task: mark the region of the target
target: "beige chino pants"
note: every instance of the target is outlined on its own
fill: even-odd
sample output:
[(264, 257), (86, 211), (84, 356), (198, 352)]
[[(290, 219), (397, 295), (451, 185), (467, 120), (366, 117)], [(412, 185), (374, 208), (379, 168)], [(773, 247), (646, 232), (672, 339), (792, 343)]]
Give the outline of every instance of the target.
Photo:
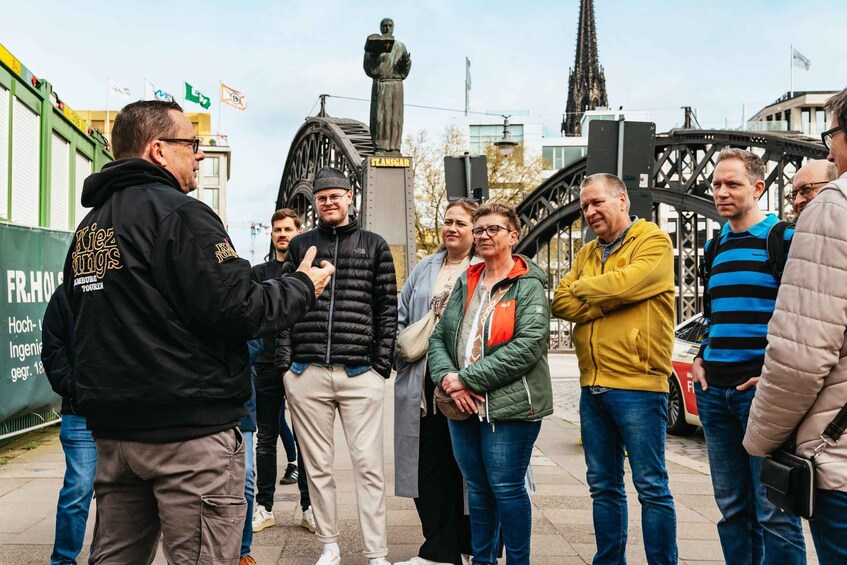
[(372, 370), (354, 377), (348, 377), (342, 365), (322, 366), (309, 365), (301, 376), (288, 371), (283, 378), (293, 422), (307, 472), (311, 501), (317, 527), (317, 538), (324, 543), (336, 543), (339, 535), (335, 480), (333, 467), (334, 455), (333, 432), (336, 410), (340, 417), (351, 458), (365, 556), (369, 558), (384, 557), (388, 553), (386, 533), (386, 509), (383, 458), (383, 418), (385, 379)]

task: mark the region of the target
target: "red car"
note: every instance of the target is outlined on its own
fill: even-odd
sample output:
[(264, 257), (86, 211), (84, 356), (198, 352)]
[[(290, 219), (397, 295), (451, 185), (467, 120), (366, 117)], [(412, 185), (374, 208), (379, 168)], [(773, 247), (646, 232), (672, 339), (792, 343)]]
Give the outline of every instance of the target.
[(685, 436), (692, 435), (701, 424), (697, 409), (691, 367), (704, 335), (706, 324), (700, 313), (676, 326), (672, 360), (673, 371), (669, 378), (669, 402), (667, 432), (672, 435)]

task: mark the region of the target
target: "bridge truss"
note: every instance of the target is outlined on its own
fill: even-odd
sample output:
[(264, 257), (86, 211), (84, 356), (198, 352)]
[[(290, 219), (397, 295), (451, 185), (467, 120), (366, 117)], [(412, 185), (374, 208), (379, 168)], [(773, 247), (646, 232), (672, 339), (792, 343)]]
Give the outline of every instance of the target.
[(312, 191), (312, 182), (316, 171), (324, 166), (332, 166), (341, 170), (349, 179), (353, 188), (355, 209), (360, 209), (362, 194), (362, 168), (365, 157), (373, 154), (374, 150), (368, 127), (359, 121), (320, 115), (307, 118), (295, 136), (287, 157), (281, 181), (275, 209), (286, 208), (295, 209), (304, 221), (304, 228), (308, 229), (315, 225), (316, 219)]
[[(786, 134), (758, 133), (716, 130), (673, 130), (666, 134), (657, 135), (654, 144), (655, 164), (652, 182), (653, 220), (669, 232), (675, 248), (675, 277), (677, 297), (677, 321), (685, 320), (702, 309), (702, 292), (697, 273), (704, 243), (724, 221), (716, 213), (712, 199), (711, 180), (717, 155), (725, 146), (751, 150), (762, 158), (767, 167), (766, 188), (760, 201), (760, 206), (783, 217), (786, 212), (786, 188), (804, 160), (825, 158), (827, 153), (822, 144)], [(522, 232), (517, 251), (532, 257), (548, 272), (551, 296), (561, 277), (570, 269), (571, 258), (580, 250), (583, 239), (579, 201), (579, 185), (585, 176), (587, 158), (583, 157), (557, 172), (533, 191), (517, 208), (522, 224)], [(560, 347), (569, 347), (570, 327), (560, 323), (552, 342)]]

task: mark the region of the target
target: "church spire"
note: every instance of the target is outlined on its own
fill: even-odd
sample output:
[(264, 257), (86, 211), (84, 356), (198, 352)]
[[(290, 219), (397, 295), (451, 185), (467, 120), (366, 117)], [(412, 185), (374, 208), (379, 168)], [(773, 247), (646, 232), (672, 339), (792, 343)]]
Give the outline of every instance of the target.
[(565, 131), (566, 135), (580, 135), (580, 121), (585, 110), (608, 106), (603, 67), (599, 63), (595, 23), (593, 0), (580, 0), (580, 11), (574, 67), (570, 70), (569, 79), (568, 98), (566, 108)]

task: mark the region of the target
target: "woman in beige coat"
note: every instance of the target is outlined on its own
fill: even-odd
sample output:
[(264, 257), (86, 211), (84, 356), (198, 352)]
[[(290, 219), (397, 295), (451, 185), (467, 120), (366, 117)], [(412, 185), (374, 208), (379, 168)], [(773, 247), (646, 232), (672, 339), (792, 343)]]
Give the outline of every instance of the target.
[[(768, 345), (762, 374), (751, 409), (743, 445), (752, 456), (764, 456), (776, 451), (797, 429), (797, 454), (808, 458), (821, 442), (820, 435), (847, 401), (847, 174), (838, 180), (826, 186), (804, 211), (797, 226), (773, 315), (768, 328)], [(818, 473), (816, 511), (809, 524), (821, 565), (847, 562), (847, 437), (841, 443), (827, 448), (815, 459)]]

